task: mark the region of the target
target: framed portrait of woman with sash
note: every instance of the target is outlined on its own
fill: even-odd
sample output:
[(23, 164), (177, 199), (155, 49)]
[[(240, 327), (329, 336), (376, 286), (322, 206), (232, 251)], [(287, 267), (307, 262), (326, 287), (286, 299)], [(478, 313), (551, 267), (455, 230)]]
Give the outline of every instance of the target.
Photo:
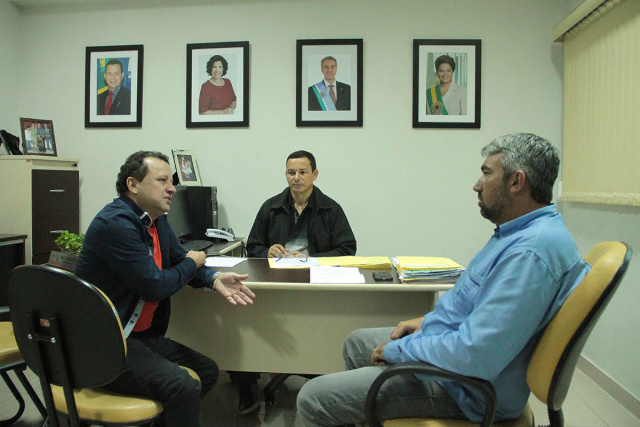
[(413, 128), (480, 128), (481, 86), (481, 40), (460, 40), (448, 39), (442, 40), (414, 39), (413, 50), (414, 73), (413, 78)]
[(332, 40), (297, 40), (296, 101), (296, 123), (297, 127), (324, 126), (349, 126), (362, 127), (363, 123), (362, 96), (363, 39), (334, 39)]

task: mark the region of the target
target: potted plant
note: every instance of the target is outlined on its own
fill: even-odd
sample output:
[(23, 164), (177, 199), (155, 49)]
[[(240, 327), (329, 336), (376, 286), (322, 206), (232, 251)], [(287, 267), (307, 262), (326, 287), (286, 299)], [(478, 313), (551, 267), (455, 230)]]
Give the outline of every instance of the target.
[(75, 271), (75, 265), (82, 248), (84, 238), (84, 234), (79, 235), (65, 230), (60, 235), (55, 241), (55, 243), (60, 249), (60, 251), (52, 251), (50, 255), (49, 264), (71, 271)]

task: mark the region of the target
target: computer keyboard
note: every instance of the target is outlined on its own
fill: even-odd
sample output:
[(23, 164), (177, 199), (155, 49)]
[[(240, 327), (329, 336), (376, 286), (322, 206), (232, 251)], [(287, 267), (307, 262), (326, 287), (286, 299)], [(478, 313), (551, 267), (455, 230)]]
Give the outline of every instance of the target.
[(207, 248), (213, 245), (213, 242), (205, 240), (190, 240), (185, 242), (181, 243), (181, 245), (185, 251), (202, 251)]

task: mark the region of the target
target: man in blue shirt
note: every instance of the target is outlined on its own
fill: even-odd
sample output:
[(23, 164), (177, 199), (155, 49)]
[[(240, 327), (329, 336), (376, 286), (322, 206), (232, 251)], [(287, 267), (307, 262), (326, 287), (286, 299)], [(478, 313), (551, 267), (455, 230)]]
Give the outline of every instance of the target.
[[(364, 420), (364, 401), (371, 383), (388, 365), (413, 361), (424, 361), (447, 370), (487, 380), (494, 385), (498, 398), (496, 420), (518, 418), (530, 396), (525, 376), (528, 362), (545, 327), (590, 267), (583, 261), (556, 208), (551, 202), (553, 185), (559, 171), (559, 158), (556, 150), (548, 141), (531, 134), (513, 134), (497, 138), (481, 150), (485, 160), (481, 168), (482, 175), (473, 188), (478, 194), (481, 215), (496, 225), (493, 236), (475, 256), (454, 287), (439, 299), (433, 311), (421, 317), (400, 323), (396, 328), (363, 329), (352, 332), (345, 342), (344, 355), (347, 371), (318, 377), (305, 384), (298, 396), (298, 411), (306, 427), (350, 425)], [(379, 411), (382, 419), (421, 417), (481, 420), (484, 407), (483, 399), (457, 383), (412, 376), (397, 376), (386, 382), (379, 395)]]

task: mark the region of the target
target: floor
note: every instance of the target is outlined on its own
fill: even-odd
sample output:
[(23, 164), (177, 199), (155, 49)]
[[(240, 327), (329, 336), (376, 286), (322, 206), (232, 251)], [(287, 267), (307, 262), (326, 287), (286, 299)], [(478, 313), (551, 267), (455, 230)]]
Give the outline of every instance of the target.
[[(275, 405), (269, 406), (262, 403), (260, 409), (252, 414), (241, 416), (236, 412), (237, 400), (237, 393), (227, 374), (223, 374), (215, 388), (205, 399), (203, 406), (203, 415), (204, 425), (208, 427), (247, 427), (251, 426), (270, 427), (302, 427), (302, 423), (296, 414), (295, 405), (297, 393), (307, 379), (291, 376), (277, 392)], [(602, 426), (631, 427), (640, 427), (640, 420), (620, 405), (578, 369), (574, 376), (569, 394), (563, 407), (567, 427), (598, 427)], [(17, 406), (3, 381), (0, 381), (0, 418), (6, 418), (13, 414)], [(14, 426), (21, 427), (39, 427), (42, 421), (33, 404), (28, 399), (26, 412)], [(531, 402), (538, 425), (547, 423), (546, 408), (532, 396)], [(270, 375), (264, 373), (259, 382), (262, 388), (270, 380)], [(39, 384), (34, 374), (27, 375), (37, 391)], [(21, 384), (17, 387), (22, 390)]]

